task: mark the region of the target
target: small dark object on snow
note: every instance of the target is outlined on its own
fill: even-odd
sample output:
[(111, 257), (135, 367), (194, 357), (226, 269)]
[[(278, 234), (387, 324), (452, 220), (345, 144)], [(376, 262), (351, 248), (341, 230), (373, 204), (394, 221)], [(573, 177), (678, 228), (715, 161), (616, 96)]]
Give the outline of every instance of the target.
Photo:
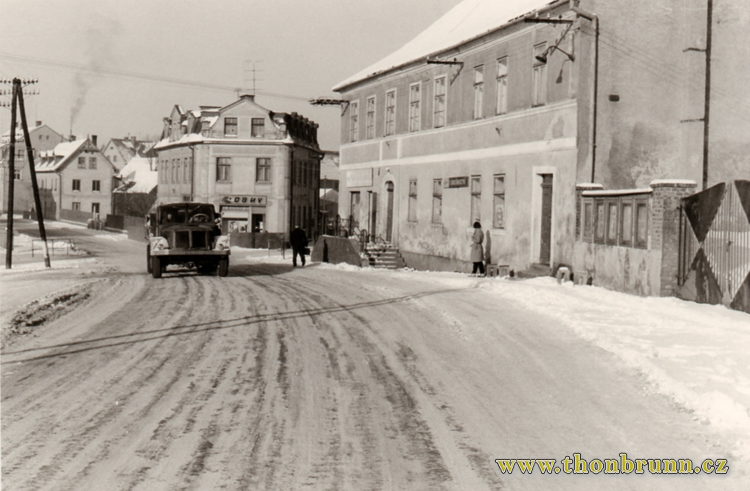
[(589, 286), (593, 285), (593, 277), (591, 276), (589, 276), (586, 283)]

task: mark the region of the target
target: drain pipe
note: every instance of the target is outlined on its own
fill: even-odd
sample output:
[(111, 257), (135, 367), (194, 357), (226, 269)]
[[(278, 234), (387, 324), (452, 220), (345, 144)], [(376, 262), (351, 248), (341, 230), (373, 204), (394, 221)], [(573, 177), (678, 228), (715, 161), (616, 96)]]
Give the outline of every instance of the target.
[(594, 58), (593, 62), (594, 66), (593, 94), (592, 113), (592, 119), (591, 154), (592, 160), (591, 179), (591, 183), (595, 182), (596, 157), (597, 141), (597, 124), (598, 84), (599, 38), (600, 27), (599, 29), (599, 19), (597, 15), (586, 11), (580, 8), (577, 0), (570, 0), (570, 10), (579, 16), (588, 20), (594, 24), (595, 33), (594, 44)]

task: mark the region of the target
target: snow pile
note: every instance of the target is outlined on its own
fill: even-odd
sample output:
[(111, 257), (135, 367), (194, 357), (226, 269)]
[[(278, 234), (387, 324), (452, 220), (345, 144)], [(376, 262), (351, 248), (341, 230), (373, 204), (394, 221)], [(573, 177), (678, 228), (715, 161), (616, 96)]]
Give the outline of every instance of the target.
[(750, 315), (723, 307), (687, 302), (675, 298), (639, 297), (595, 287), (573, 286), (571, 282), (560, 285), (551, 277), (515, 282), (492, 280), (479, 281), (480, 287), (522, 306), (548, 315), (583, 338), (612, 353), (645, 376), (656, 392), (667, 395), (680, 405), (694, 411), (695, 418), (733, 435), (738, 443), (737, 456), (750, 460), (750, 336)]
[(0, 275), (7, 274), (31, 272), (32, 271), (49, 271), (67, 269), (78, 269), (86, 266), (90, 266), (97, 262), (95, 258), (81, 259), (57, 260), (52, 255), (50, 262), (51, 268), (46, 268), (44, 261), (40, 256), (39, 262), (18, 264), (14, 264), (11, 269), (0, 269)]

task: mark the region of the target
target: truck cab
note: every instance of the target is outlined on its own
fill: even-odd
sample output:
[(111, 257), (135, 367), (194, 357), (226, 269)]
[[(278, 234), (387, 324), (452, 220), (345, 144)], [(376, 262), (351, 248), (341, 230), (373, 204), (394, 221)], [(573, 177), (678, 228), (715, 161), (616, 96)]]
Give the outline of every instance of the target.
[(148, 240), (147, 253), (147, 268), (154, 278), (160, 278), (168, 265), (181, 265), (187, 268), (195, 268), (201, 275), (218, 272), (219, 276), (226, 276), (228, 272), (230, 250), (228, 236), (223, 236), (216, 220), (215, 208), (211, 203), (182, 202), (158, 205), (147, 215), (146, 224)]

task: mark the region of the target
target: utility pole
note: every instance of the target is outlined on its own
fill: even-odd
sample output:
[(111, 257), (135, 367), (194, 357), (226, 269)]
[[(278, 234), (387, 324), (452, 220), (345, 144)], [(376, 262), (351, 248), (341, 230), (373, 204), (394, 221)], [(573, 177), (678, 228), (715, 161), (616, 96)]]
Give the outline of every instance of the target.
[(703, 171), (702, 176), (702, 190), (707, 189), (708, 181), (709, 134), (710, 91), (711, 77), (711, 60), (712, 38), (712, 10), (713, 0), (707, 0), (707, 32), (705, 54), (706, 58), (705, 79), (704, 123)]
[(40, 233), (43, 245), (46, 267), (50, 267), (49, 253), (46, 240), (46, 233), (44, 228), (40, 197), (36, 178), (33, 154), (25, 112), (23, 85), (37, 83), (37, 80), (23, 80), (15, 78), (11, 81), (2, 79), (1, 83), (12, 83), (11, 124), (10, 136), (9, 175), (8, 208), (6, 250), (6, 269), (12, 269), (12, 263), (14, 212), (14, 190), (15, 172), (17, 109), (20, 109), (22, 126), (25, 141), (34, 196)]
[(31, 178), (35, 204), (40, 236), (42, 241), (45, 265), (48, 269), (51, 266), (50, 263), (49, 251), (47, 246), (46, 233), (43, 218), (43, 213), (36, 176), (33, 151), (30, 138), (25, 110), (23, 93), (20, 80), (16, 78), (13, 83), (17, 87), (19, 108), (20, 110), (22, 127), (25, 141), (30, 174)]
[(14, 196), (15, 164), (16, 105), (17, 95), (16, 84), (14, 79), (13, 84), (11, 120), (9, 154), (9, 180), (8, 195), (7, 218), (6, 253), (6, 269), (12, 269), (12, 263), (13, 240)]
[(704, 123), (703, 138), (704, 136), (703, 147), (702, 178), (702, 190), (707, 189), (708, 185), (709, 149), (709, 123), (710, 109), (711, 65), (712, 35), (712, 22), (713, 0), (707, 0), (707, 15), (706, 44), (705, 48), (688, 47), (682, 52), (692, 51), (705, 52), (705, 58), (704, 116), (701, 118), (681, 120), (681, 123), (700, 122)]

